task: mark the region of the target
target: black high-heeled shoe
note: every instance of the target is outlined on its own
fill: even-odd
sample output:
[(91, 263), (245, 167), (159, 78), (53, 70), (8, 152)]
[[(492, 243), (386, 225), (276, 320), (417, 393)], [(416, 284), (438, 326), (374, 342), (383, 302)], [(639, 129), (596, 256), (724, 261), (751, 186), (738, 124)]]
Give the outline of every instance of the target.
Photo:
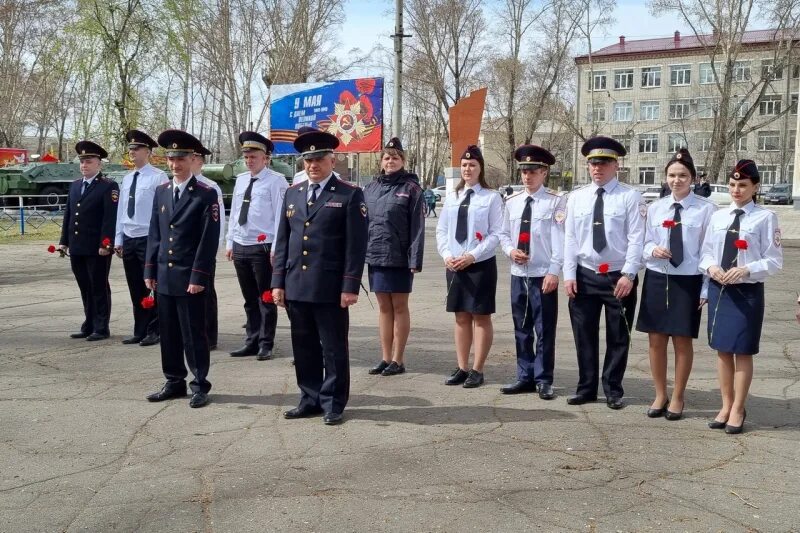
[(726, 434), (738, 434), (742, 433), (744, 424), (746, 417), (746, 408), (743, 414), (742, 423), (738, 426), (734, 426), (726, 424), (724, 428)]
[(721, 421), (713, 420), (710, 422), (708, 422), (708, 427), (711, 429), (725, 429), (725, 428), (727, 424), (727, 418), (725, 421)]
[(666, 400), (662, 408), (657, 409), (649, 408), (646, 413), (647, 417), (652, 418), (656, 418), (663, 417), (669, 405), (669, 400)]

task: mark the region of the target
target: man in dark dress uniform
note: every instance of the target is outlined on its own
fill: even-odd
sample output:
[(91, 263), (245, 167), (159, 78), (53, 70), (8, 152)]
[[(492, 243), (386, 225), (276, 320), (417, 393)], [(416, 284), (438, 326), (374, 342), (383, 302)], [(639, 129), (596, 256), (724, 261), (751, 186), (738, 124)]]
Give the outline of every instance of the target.
[(109, 156), (101, 146), (89, 141), (82, 141), (77, 143), (75, 148), (80, 160), (80, 171), (83, 177), (71, 184), (65, 210), (59, 249), (69, 252), (71, 266), (80, 290), (85, 314), (85, 319), (79, 332), (71, 334), (71, 338), (84, 338), (89, 341), (105, 340), (110, 336), (109, 325), (111, 294), (108, 280), (113, 249), (119, 192), (117, 182), (104, 178), (100, 172), (101, 160)]
[(286, 307), (291, 324), (291, 333), (297, 379), (301, 394), (299, 406), (284, 413), (286, 419), (309, 417), (324, 413), (324, 423), (330, 425), (339, 424), (349, 396), (348, 307), (356, 303), (365, 260), (367, 237), (367, 209), (361, 189), (336, 178), (333, 174), (334, 160), (333, 150), (340, 144), (335, 136), (321, 131), (310, 131), (297, 137), (293, 145), (302, 155), (308, 180), (292, 186), (286, 192), (276, 242), (274, 246), (273, 297), (275, 304)]
[(201, 407), (209, 403), (208, 393), (212, 385), (207, 379), (210, 361), (208, 340), (205, 327), (206, 297), (204, 292), (209, 286), (211, 274), (214, 268), (220, 228), (220, 216), (217, 193), (199, 181), (190, 173), (193, 153), (202, 151), (202, 145), (194, 136), (179, 130), (168, 130), (161, 133), (157, 142), (164, 148), (173, 177), (172, 183), (158, 186), (154, 200), (147, 249), (147, 259), (144, 276), (147, 288), (157, 291), (161, 345), (162, 368), (167, 381), (160, 391), (146, 397), (153, 402), (186, 396), (186, 382), (187, 372), (183, 356), (195, 378), (189, 383), (193, 393), (189, 407)]

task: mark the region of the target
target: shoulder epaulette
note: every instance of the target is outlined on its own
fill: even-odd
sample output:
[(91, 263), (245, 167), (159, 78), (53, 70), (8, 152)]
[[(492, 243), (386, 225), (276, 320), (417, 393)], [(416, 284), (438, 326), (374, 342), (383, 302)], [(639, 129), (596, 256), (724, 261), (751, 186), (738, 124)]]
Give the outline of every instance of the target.
[(196, 180), (196, 185), (203, 189), (207, 190), (211, 190), (211, 187), (205, 183), (201, 182), (200, 180)]
[(304, 184), (307, 183), (307, 180), (305, 180), (291, 185), (287, 188), (291, 189), (298, 188)]
[(342, 184), (345, 185), (349, 186), (350, 188), (357, 189), (359, 188), (357, 184), (350, 182), (340, 178), (339, 177), (337, 181)]
[(522, 194), (525, 191), (518, 191), (520, 192), (512, 193), (514, 194), (508, 196), (505, 198), (506, 200), (507, 201), (516, 197)]

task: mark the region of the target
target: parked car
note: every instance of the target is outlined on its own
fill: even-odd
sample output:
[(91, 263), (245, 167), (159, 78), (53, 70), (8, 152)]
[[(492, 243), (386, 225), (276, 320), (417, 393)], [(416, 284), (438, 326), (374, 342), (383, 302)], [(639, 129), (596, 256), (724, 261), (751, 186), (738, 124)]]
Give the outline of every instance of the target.
[(439, 186), (434, 188), (433, 191), (437, 202), (439, 202), (443, 199), (441, 198), (446, 195), (446, 186), (442, 185), (444, 186)]
[(650, 203), (660, 198), (661, 186), (647, 186), (642, 192), (642, 197), (646, 203)]
[(708, 199), (712, 202), (719, 205), (727, 205), (731, 203), (732, 199), (730, 195), (728, 185), (710, 184), (711, 190), (711, 194)]
[(786, 183), (780, 183), (778, 184), (774, 184), (763, 196), (763, 202), (766, 204), (782, 204), (791, 205), (793, 204), (792, 193), (792, 184)]

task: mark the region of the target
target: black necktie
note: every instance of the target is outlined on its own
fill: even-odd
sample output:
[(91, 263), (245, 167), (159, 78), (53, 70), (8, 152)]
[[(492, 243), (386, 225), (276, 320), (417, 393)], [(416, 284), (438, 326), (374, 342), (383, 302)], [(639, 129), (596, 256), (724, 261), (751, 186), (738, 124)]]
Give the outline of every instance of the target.
[(88, 181), (84, 180), (82, 184), (81, 195), (82, 196), (84, 195), (88, 187)]
[(745, 212), (739, 208), (734, 211), (735, 216), (733, 221), (726, 233), (721, 264), (720, 266), (723, 270), (727, 270), (734, 266), (738, 255), (738, 250), (735, 245), (735, 241), (739, 238), (740, 222), (740, 218)]
[[(517, 248), (527, 255), (530, 255), (530, 234), (533, 198), (529, 195), (526, 199), (526, 203), (522, 213), (522, 216), (520, 226), (520, 237), (518, 240)], [(527, 238), (524, 239), (521, 237), (523, 233), (527, 233)]]
[(593, 218), (593, 230), (592, 234), (593, 240), (593, 248), (598, 254), (607, 246), (607, 242), (604, 227), (604, 218), (603, 214), (604, 206), (603, 195), (606, 191), (602, 188), (598, 188), (597, 193), (596, 191), (597, 196), (594, 207)]
[(682, 205), (677, 202), (673, 204), (674, 210), (674, 215), (673, 220), (676, 224), (670, 229), (669, 240), (669, 247), (671, 254), (670, 262), (674, 267), (678, 267), (683, 261), (684, 256), (682, 234), (681, 216), (680, 211), (682, 209)]
[(174, 204), (172, 205), (176, 206), (179, 200), (180, 192), (180, 190), (178, 186), (174, 186), (174, 191), (175, 189), (174, 196)]
[(457, 215), (457, 220), (455, 236), (457, 242), (463, 244), (467, 239), (468, 212), (469, 208), (471, 195), (474, 191), (471, 189), (467, 189), (465, 193), (465, 198), (460, 204)]
[(251, 177), (250, 182), (247, 187), (245, 191), (242, 205), (240, 211), (238, 221), (239, 225), (242, 226), (246, 224), (248, 216), (253, 186), (257, 178)]
[(134, 174), (129, 194), (128, 202), (127, 207), (127, 214), (129, 218), (133, 219), (135, 212), (135, 196), (137, 183), (137, 179), (140, 173), (137, 170)]
[(313, 205), (316, 202), (317, 198), (317, 193), (321, 186), (317, 183), (312, 183), (310, 187), (312, 191), (311, 197), (308, 203), (309, 206)]

